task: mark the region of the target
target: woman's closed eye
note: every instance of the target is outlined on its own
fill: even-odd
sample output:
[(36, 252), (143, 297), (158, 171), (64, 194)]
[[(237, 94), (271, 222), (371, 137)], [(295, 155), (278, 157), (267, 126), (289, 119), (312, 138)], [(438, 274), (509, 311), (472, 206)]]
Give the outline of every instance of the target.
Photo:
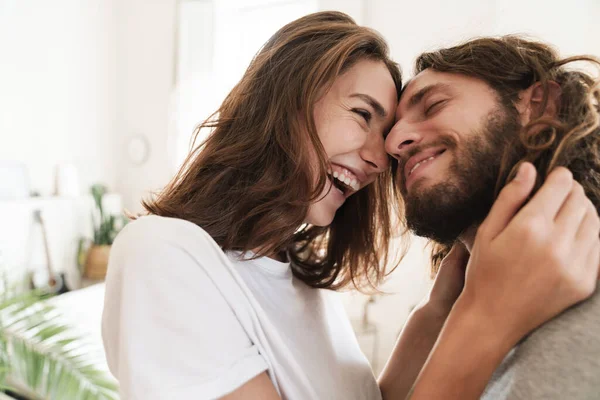
[(367, 110), (363, 109), (359, 109), (355, 108), (356, 109), (352, 109), (353, 112), (359, 115), (364, 119), (367, 124), (369, 124), (372, 118), (372, 114)]

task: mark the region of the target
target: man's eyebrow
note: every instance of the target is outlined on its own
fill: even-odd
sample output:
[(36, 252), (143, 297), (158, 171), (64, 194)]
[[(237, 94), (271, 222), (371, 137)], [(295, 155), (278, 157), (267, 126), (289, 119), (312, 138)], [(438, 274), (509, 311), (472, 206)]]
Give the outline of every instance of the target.
[(433, 91), (447, 90), (451, 87), (444, 83), (437, 83), (429, 85), (422, 88), (411, 96), (408, 102), (407, 109), (411, 109), (412, 108), (421, 102), (426, 95)]
[(366, 94), (359, 93), (355, 93), (350, 95), (350, 97), (357, 97), (368, 103), (375, 111), (381, 118), (386, 118), (388, 114), (384, 107), (376, 100), (372, 97)]

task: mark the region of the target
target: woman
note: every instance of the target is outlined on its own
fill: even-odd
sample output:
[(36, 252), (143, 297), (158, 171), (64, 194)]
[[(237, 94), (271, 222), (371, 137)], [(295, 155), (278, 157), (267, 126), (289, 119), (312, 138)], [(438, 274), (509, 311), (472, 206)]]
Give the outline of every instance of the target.
[[(149, 214), (126, 226), (114, 243), (110, 261), (102, 333), (111, 370), (120, 381), (123, 398), (131, 399), (279, 399), (373, 399), (406, 397), (407, 389), (398, 390), (388, 381), (377, 382), (359, 348), (345, 313), (332, 290), (353, 285), (358, 288), (377, 285), (386, 273), (380, 266), (389, 264), (387, 250), (393, 231), (389, 213), (391, 176), (382, 141), (392, 125), (401, 86), (400, 72), (388, 56), (387, 46), (378, 34), (359, 26), (343, 13), (325, 12), (305, 16), (283, 27), (266, 43), (212, 119), (199, 128), (214, 128), (207, 141), (189, 156), (184, 167), (156, 199), (143, 203)], [(561, 280), (556, 268), (534, 269), (516, 283), (510, 280), (511, 273), (524, 265), (509, 255), (500, 259), (506, 266), (488, 296), (483, 300), (472, 288), (486, 277), (486, 266), (500, 255), (488, 235), (481, 238), (480, 252), (470, 264), (467, 283), (459, 298), (464, 261), (458, 257), (448, 257), (429, 297), (405, 331), (423, 332), (422, 337), (434, 343), (442, 321), (448, 320), (416, 385), (415, 398), (428, 398), (422, 388), (459, 384), (476, 391), (490, 377), (479, 372), (494, 367), (518, 340), (537, 325), (585, 296), (582, 292), (558, 301), (552, 288), (538, 290), (536, 299), (522, 293), (531, 281)], [(504, 233), (508, 215), (521, 205), (530, 191), (533, 172), (525, 166), (522, 178), (507, 186), (488, 223), (508, 244), (520, 241), (518, 230)], [(431, 348), (408, 351), (401, 340), (391, 359), (423, 364)], [(505, 312), (495, 303), (496, 314), (488, 315), (494, 300), (510, 303), (512, 312)], [(415, 381), (413, 371), (400, 378)]]

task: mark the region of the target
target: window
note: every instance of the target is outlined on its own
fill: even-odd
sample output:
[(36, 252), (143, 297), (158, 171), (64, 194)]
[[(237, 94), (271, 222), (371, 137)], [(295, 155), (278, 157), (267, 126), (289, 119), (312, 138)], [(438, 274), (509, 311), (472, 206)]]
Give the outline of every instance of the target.
[(240, 79), (252, 58), (264, 43), (280, 28), (287, 23), (306, 14), (317, 11), (318, 5), (316, 0), (297, 0), (293, 1), (275, 0), (216, 0), (212, 1), (190, 0), (181, 0), (178, 5), (176, 70), (175, 85), (172, 97), (170, 144), (171, 165), (177, 170), (190, 150), (191, 138), (195, 127), (216, 110), (226, 95)]

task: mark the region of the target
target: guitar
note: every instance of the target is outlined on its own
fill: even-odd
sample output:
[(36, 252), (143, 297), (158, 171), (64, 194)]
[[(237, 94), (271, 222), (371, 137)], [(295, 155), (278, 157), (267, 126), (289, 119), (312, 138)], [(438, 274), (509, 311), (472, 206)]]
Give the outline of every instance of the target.
[(66, 284), (64, 273), (56, 274), (53, 267), (50, 252), (46, 227), (41, 211), (41, 210), (34, 210), (34, 221), (40, 225), (43, 239), (46, 263), (47, 271), (46, 269), (47, 276), (39, 277), (42, 279), (36, 279), (35, 272), (31, 277), (31, 283), (32, 287), (46, 291), (55, 294), (61, 294), (70, 291)]

